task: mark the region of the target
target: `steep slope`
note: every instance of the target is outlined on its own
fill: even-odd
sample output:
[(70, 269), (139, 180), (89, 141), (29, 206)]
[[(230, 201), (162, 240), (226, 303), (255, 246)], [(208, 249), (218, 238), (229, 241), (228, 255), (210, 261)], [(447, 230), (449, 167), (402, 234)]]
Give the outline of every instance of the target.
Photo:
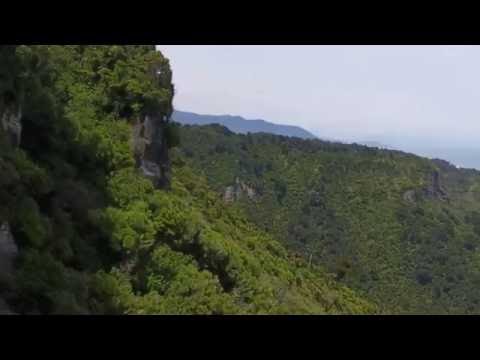
[(341, 281), (394, 313), (480, 313), (479, 220), (480, 199), (479, 194), (480, 172), (460, 170), (443, 161), (433, 161), (397, 151), (382, 150), (358, 145), (347, 145), (261, 134), (237, 135), (220, 126), (200, 126), (185, 126), (181, 128), (182, 154), (188, 158), (188, 164), (208, 178), (209, 183), (230, 206), (243, 209), (251, 221), (281, 240), (290, 249), (299, 253), (307, 260), (324, 266)]
[(202, 177), (194, 174), (177, 155), (172, 175), (170, 151), (178, 142), (177, 127), (171, 123), (173, 88), (169, 63), (153, 46), (134, 45), (122, 46), (1, 46), (0, 52), (0, 171), (0, 311), (28, 314), (78, 314), (101, 313), (123, 314), (376, 313), (378, 308), (334, 280), (318, 267), (291, 256), (277, 241), (248, 222), (239, 210), (229, 209), (211, 192)]
[[(102, 312), (119, 312), (133, 314), (313, 314), (365, 314), (378, 312), (376, 306), (359, 298), (354, 292), (339, 284), (322, 270), (291, 255), (273, 238), (258, 230), (236, 209), (227, 209), (214, 193), (209, 190), (205, 180), (197, 176), (179, 159), (175, 168), (171, 192), (154, 191), (146, 184), (140, 188), (148, 190), (126, 195), (121, 186), (115, 196), (121, 204), (126, 196), (135, 203), (121, 210), (107, 210), (114, 223), (112, 233), (124, 242), (134, 223), (127, 228), (118, 220), (124, 216), (135, 216), (147, 223), (152, 235), (144, 240), (152, 239), (150, 244), (145, 244), (141, 254), (108, 273), (98, 274), (96, 288), (100, 296), (109, 306), (102, 308)], [(138, 201), (147, 205), (151, 212), (143, 213)]]
[[(82, 313), (90, 311), (90, 275), (122, 256), (109, 245), (109, 239), (100, 233), (91, 212), (99, 210), (110, 204), (108, 182), (118, 170), (135, 166), (134, 151), (130, 143), (133, 127), (153, 116), (157, 118), (170, 116), (173, 91), (168, 62), (150, 46), (2, 46), (0, 89), (2, 128), (0, 136), (0, 165), (3, 174), (0, 186), (0, 224), (5, 231), (5, 239), (12, 239), (19, 251), (8, 259), (16, 265), (13, 273), (1, 272), (0, 291), (17, 312), (24, 313)], [(159, 186), (168, 181), (168, 175), (160, 171), (151, 176), (154, 184)], [(137, 157), (138, 161), (150, 160), (151, 151), (146, 146)], [(164, 141), (162, 135), (149, 137), (149, 147)], [(163, 146), (154, 156), (167, 156)], [(133, 143), (137, 144), (144, 136), (135, 136)], [(167, 124), (158, 122), (157, 128), (168, 128)], [(158, 167), (169, 165), (165, 164), (157, 163)]]
[(246, 134), (247, 133), (267, 133), (286, 136), (295, 137), (306, 139), (314, 139), (317, 137), (299, 126), (283, 125), (276, 124), (262, 120), (247, 120), (240, 116), (222, 115), (201, 115), (189, 112), (186, 112), (175, 110), (172, 116), (172, 121), (174, 121), (184, 125), (202, 125), (217, 124), (225, 126), (230, 130), (236, 133)]

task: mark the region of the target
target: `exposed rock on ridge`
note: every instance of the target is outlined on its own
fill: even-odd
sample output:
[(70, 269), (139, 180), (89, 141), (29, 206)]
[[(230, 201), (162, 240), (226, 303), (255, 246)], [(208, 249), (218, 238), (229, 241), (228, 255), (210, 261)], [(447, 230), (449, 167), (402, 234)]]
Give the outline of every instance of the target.
[(144, 119), (136, 122), (133, 128), (133, 132), (135, 151), (135, 157), (137, 166), (143, 173), (147, 177), (151, 178), (156, 187), (163, 187), (168, 186), (170, 177), (170, 162), (168, 154), (168, 148), (165, 133), (165, 127), (167, 120), (167, 116), (153, 116), (147, 115)]
[(250, 200), (254, 200), (257, 195), (255, 189), (244, 182), (236, 178), (234, 185), (226, 187), (224, 194), (224, 201), (228, 203), (231, 202), (238, 201), (245, 194)]
[(441, 185), (440, 174), (437, 170), (434, 170), (431, 176), (431, 180), (428, 185), (420, 190), (409, 190), (404, 193), (403, 196), (404, 201), (411, 203), (415, 203), (417, 201), (422, 198), (427, 199), (434, 199), (446, 201), (448, 200), (448, 195)]

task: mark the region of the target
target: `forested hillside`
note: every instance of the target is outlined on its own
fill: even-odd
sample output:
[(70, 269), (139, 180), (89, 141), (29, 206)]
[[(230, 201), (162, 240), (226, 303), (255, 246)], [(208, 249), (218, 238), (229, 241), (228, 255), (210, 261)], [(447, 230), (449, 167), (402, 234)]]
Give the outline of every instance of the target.
[(398, 151), (265, 134), (236, 134), (221, 125), (181, 126), (172, 122), (174, 89), (169, 61), (151, 45), (115, 46), (77, 45), (1, 46), (0, 51), (0, 284), (0, 313), (37, 314), (375, 314), (379, 313), (422, 314), (467, 314), (480, 313), (480, 172), (458, 169), (443, 160), (430, 160)]
[[(380, 308), (371, 301), (367, 301), (326, 273), (319, 262), (311, 263), (285, 249), (276, 239), (277, 228), (270, 235), (248, 220), (242, 209), (227, 207), (190, 162), (191, 152), (185, 157), (177, 152), (172, 165), (170, 157), (179, 140), (178, 128), (170, 122), (174, 90), (169, 62), (152, 46), (141, 45), (121, 46), (11, 46), (1, 45), (0, 50), (0, 305), (0, 311), (27, 314), (306, 314), (354, 314), (377, 313)], [(207, 157), (204, 146), (185, 135), (186, 147)], [(215, 143), (225, 138), (223, 134), (214, 132)], [(228, 176), (213, 183), (216, 188), (222, 181), (231, 182)], [(219, 152), (215, 152), (210, 160), (217, 161)]]
[(318, 140), (304, 140), (264, 134), (237, 135), (220, 126), (185, 126), (181, 128), (181, 156), (185, 157), (188, 165), (207, 177), (209, 183), (228, 207), (242, 209), (251, 221), (280, 240), (290, 251), (294, 251), (306, 261), (323, 266), (340, 281), (392, 313), (435, 314), (456, 313), (480, 313), (480, 173), (472, 170), (461, 170), (443, 161), (434, 161), (397, 151), (382, 150), (358, 145), (335, 144)]

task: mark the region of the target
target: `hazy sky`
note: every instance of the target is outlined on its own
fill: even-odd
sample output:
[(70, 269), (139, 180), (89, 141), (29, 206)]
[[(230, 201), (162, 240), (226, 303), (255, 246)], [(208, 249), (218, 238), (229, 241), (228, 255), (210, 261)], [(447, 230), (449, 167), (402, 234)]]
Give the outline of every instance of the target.
[(250, 119), (259, 118), (278, 123), (299, 125), (319, 136), (347, 140), (376, 140), (393, 141), (399, 137), (405, 142), (409, 139), (442, 146), (480, 146), (480, 46), (181, 46), (159, 45), (158, 48), (171, 60), (176, 88), (175, 107), (180, 110), (209, 114), (224, 114), (239, 115)]

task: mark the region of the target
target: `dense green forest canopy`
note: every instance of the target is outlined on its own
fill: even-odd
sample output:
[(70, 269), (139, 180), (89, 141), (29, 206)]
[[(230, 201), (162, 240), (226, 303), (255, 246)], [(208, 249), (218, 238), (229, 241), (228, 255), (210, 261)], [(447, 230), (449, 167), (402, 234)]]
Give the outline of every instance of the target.
[(147, 132), (160, 137), (169, 150), (178, 144), (178, 128), (170, 122), (174, 89), (169, 61), (152, 46), (142, 45), (119, 46), (78, 45), (54, 46), (2, 46), (0, 50), (0, 184), (0, 225), (11, 232), (19, 251), (12, 273), (2, 272), (0, 278), (0, 300), (5, 300), (14, 312), (22, 314), (247, 314), (270, 313), (278, 314), (377, 313), (379, 308), (334, 279), (319, 265), (309, 263), (287, 251), (274, 237), (249, 221), (241, 209), (228, 208), (209, 187), (207, 181), (180, 155), (175, 156), (170, 186), (163, 188), (155, 185), (139, 168), (134, 153), (133, 128), (139, 123), (148, 123)]
[(185, 126), (181, 128), (181, 155), (187, 159), (187, 164), (206, 176), (210, 185), (230, 207), (242, 209), (253, 223), (276, 238), (307, 261), (323, 266), (340, 281), (391, 312), (400, 313), (478, 313), (480, 309), (480, 260), (478, 250), (480, 246), (480, 172), (458, 169), (444, 161), (430, 160), (409, 154), (357, 145), (350, 145), (261, 134), (237, 135), (218, 125), (206, 126)]
[[(458, 314), (480, 313), (480, 172), (458, 169), (444, 161), (427, 159), (396, 151), (263, 134), (238, 135), (221, 126), (180, 126), (172, 122), (174, 88), (169, 61), (151, 45), (109, 46), (77, 45), (0, 46), (0, 271), (0, 311), (4, 301), (15, 314), (331, 314), (421, 313)], [(18, 250), (11, 268), (4, 247), (12, 238)], [(157, 170), (168, 168), (169, 176)]]

